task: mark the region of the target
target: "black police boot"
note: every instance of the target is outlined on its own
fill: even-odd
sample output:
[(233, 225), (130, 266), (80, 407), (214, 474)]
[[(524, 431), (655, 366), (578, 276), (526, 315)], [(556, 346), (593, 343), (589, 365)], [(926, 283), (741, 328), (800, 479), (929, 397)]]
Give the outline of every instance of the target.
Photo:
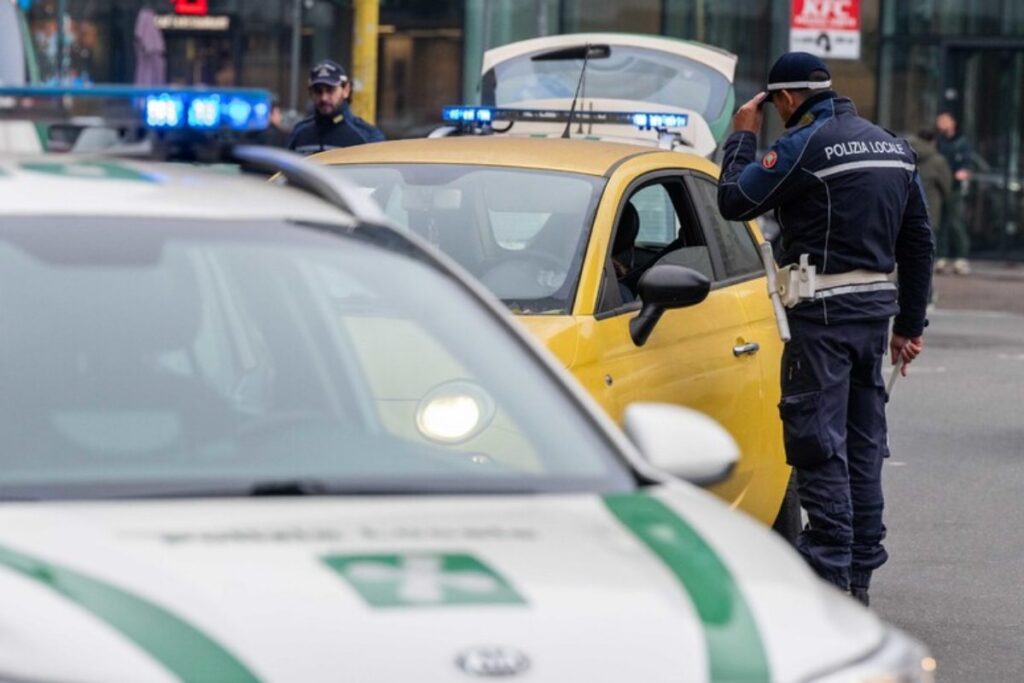
[(866, 607), (869, 607), (869, 597), (867, 588), (857, 587), (851, 587), (850, 591), (850, 595)]

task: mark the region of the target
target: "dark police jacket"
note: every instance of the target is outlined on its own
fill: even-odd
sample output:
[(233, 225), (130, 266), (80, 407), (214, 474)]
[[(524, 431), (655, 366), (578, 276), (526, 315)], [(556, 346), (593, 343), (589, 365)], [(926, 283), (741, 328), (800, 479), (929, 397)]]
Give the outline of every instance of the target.
[(287, 148), (302, 154), (311, 154), (331, 149), (381, 141), (385, 139), (383, 134), (375, 127), (352, 113), (346, 101), (331, 116), (324, 116), (317, 113), (297, 123), (288, 139)]
[(898, 265), (898, 293), (892, 290), (851, 293), (798, 304), (788, 315), (827, 324), (888, 318), (895, 314), (894, 332), (912, 338), (923, 332), (932, 268), (933, 239), (912, 147), (905, 141), (859, 117), (852, 102), (827, 91), (806, 100), (787, 123), (787, 130), (757, 164), (757, 139), (753, 133), (740, 131), (726, 140), (718, 197), (719, 209), (726, 219), (749, 220), (772, 209), (782, 230), (783, 248), (780, 265), (795, 264), (805, 252), (819, 274), (836, 274), (858, 269), (890, 274)]
[(944, 157), (954, 173), (963, 169), (971, 170), (973, 167), (973, 151), (970, 144), (964, 136), (958, 134), (952, 138), (948, 138), (940, 133), (937, 136), (936, 145), (939, 151)]

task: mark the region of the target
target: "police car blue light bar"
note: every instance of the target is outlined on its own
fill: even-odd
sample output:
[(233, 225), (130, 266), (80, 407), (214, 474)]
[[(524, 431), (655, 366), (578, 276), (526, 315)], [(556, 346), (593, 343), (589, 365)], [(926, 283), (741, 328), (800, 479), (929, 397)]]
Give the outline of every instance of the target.
[(689, 120), (689, 116), (685, 114), (638, 113), (634, 113), (631, 118), (633, 125), (642, 130), (654, 129), (685, 128), (688, 124)]
[(236, 88), (221, 88), (215, 89), (171, 87), (159, 88), (118, 85), (93, 85), (89, 86), (32, 86), (0, 87), (0, 97), (46, 98), (51, 97), (81, 97), (130, 101), (140, 108), (142, 122), (146, 127), (157, 130), (192, 129), (199, 131), (230, 130), (240, 132), (264, 130), (269, 124), (271, 96), (267, 90)]
[(450, 106), (442, 108), (442, 117), (444, 121), (455, 123), (482, 123), (486, 124), (492, 122), (492, 109), (485, 107), (459, 106)]
[[(442, 117), (445, 122), (461, 125), (488, 125), (494, 121), (523, 121), (561, 123), (569, 121), (570, 110), (566, 109), (534, 109), (498, 108), (471, 106), (449, 106), (442, 109)], [(689, 115), (685, 113), (629, 112), (618, 112), (577, 110), (572, 113), (572, 122), (631, 125), (643, 130), (661, 130), (685, 128), (689, 123)]]

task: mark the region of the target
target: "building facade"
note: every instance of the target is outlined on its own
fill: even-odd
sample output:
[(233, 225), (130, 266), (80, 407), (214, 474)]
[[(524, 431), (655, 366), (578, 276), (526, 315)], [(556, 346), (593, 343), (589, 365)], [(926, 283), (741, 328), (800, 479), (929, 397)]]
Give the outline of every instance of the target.
[[(967, 207), (975, 255), (1024, 258), (1024, 197), (1021, 173), (1022, 135), (1024, 131), (1024, 2), (1019, 0), (845, 0), (860, 8), (860, 57), (855, 60), (829, 60), (837, 88), (854, 100), (862, 114), (897, 132), (907, 133), (931, 126), (940, 110), (953, 112), (976, 151), (976, 172), (969, 185)], [(742, 101), (762, 89), (765, 75), (774, 58), (789, 48), (791, 0), (380, 0), (377, 104), (377, 122), (390, 137), (422, 136), (436, 124), (441, 105), (478, 101), (482, 52), (491, 47), (544, 34), (601, 31), (659, 34), (710, 43), (738, 54), (737, 101)], [(347, 65), (352, 54), (353, 0), (13, 0), (24, 9), (36, 49), (30, 68), (38, 81), (55, 79), (130, 83), (136, 76), (136, 23), (139, 12), (150, 7), (161, 17), (168, 83), (259, 86), (272, 90), (286, 108), (305, 109), (305, 73), (313, 61), (329, 57)], [(769, 138), (781, 131), (778, 122), (770, 123)]]

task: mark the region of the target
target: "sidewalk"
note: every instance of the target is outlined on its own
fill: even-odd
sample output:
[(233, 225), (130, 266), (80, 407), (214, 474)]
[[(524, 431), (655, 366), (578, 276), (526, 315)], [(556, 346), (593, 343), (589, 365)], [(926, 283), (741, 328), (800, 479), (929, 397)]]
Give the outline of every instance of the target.
[(934, 286), (938, 296), (937, 309), (961, 309), (1009, 312), (1024, 315), (1024, 263), (1012, 262), (971, 261), (971, 274), (964, 276), (935, 274)]

